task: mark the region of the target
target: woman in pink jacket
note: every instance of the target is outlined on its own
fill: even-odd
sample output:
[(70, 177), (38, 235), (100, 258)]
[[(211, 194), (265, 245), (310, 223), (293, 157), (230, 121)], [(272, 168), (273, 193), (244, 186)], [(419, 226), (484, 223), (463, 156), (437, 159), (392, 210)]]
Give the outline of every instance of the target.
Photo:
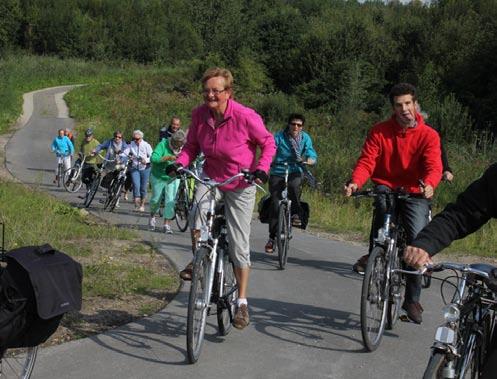
[[(253, 110), (233, 100), (233, 77), (229, 70), (221, 68), (211, 68), (206, 71), (202, 79), (202, 91), (205, 103), (192, 111), (192, 120), (185, 145), (175, 164), (187, 167), (202, 152), (205, 156), (203, 174), (213, 180), (221, 182), (245, 169), (249, 169), (255, 176), (258, 183), (267, 181), (267, 174), (276, 149), (273, 136), (266, 128), (260, 116)], [(230, 255), (234, 263), (239, 292), (233, 325), (241, 330), (250, 323), (246, 296), (249, 278), (250, 258), (249, 238), (252, 213), (255, 201), (255, 187), (250, 185), (241, 178), (222, 188), (219, 195), (224, 198), (230, 248)], [(196, 192), (196, 202), (202, 213), (207, 204), (206, 197), (202, 198), (206, 189), (199, 186)], [(194, 249), (199, 235), (199, 221), (198, 217), (192, 231), (192, 237)], [(182, 279), (191, 281), (192, 267), (190, 263), (180, 274)], [(257, 146), (261, 151), (260, 158), (256, 159)]]

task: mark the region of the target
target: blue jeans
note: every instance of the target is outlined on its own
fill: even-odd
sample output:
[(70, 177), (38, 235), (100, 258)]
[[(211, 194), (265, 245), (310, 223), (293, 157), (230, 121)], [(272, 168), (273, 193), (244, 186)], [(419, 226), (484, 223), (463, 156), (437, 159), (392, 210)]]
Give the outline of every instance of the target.
[[(410, 244), (417, 235), (428, 223), (429, 219), (430, 201), (423, 198), (411, 198), (398, 201), (396, 205), (400, 207), (399, 214), (402, 219), (403, 225), (406, 232), (407, 244)], [(376, 197), (374, 206), (375, 208), (373, 216), (372, 225), (370, 236), (370, 253), (374, 245), (374, 240), (377, 236), (378, 229), (382, 227), (384, 222), (384, 216), (387, 210), (386, 197)], [(419, 302), (421, 291), (421, 276), (415, 275), (406, 275), (406, 286), (405, 299), (407, 303)], [(383, 185), (376, 186), (376, 191), (391, 192), (389, 188)]]
[(133, 184), (133, 196), (135, 199), (138, 198), (145, 199), (147, 194), (148, 182), (151, 168), (149, 167), (143, 170), (133, 169), (131, 171), (131, 176)]

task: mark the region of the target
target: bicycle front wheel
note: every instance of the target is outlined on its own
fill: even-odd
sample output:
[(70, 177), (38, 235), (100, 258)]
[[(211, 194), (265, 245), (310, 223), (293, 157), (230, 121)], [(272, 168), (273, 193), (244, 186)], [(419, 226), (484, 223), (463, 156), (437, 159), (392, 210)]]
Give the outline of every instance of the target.
[(37, 356), (38, 347), (26, 348), (10, 349), (6, 351), (0, 361), (0, 378), (13, 379), (29, 379), (31, 376)]
[(208, 258), (208, 252), (205, 247), (201, 247), (196, 253), (193, 270), (189, 297), (187, 319), (187, 353), (189, 362), (194, 364), (198, 360), (204, 340), (205, 328), (208, 310), (210, 305), (210, 291), (212, 287), (211, 283), (213, 279), (214, 272), (211, 268), (210, 262)]
[(107, 199), (106, 198), (106, 203), (104, 209), (109, 210), (107, 211), (113, 212), (119, 200), (121, 194), (122, 188), (124, 184), (124, 180), (115, 180), (112, 185), (110, 193)]
[(385, 328), (389, 286), (387, 280), (387, 265), (385, 252), (383, 248), (376, 246), (372, 251), (369, 256), (363, 280), (361, 296), (361, 330), (364, 345), (368, 351), (372, 351), (376, 350), (380, 343)]
[(443, 352), (435, 351), (430, 357), (427, 366), (423, 375), (423, 379), (442, 379), (446, 377), (443, 374), (443, 369), (446, 364), (446, 356)]
[(63, 184), (66, 191), (73, 193), (78, 192), (80, 189), (82, 185), (82, 181), (81, 176), (78, 169), (73, 167), (74, 168), (70, 168), (64, 172), (63, 180)]
[(222, 286), (223, 292), (223, 299), (220, 299), (217, 310), (217, 320), (219, 329), (219, 333), (221, 336), (225, 336), (232, 330), (232, 322), (235, 312), (236, 300), (238, 297), (238, 289), (236, 279), (234, 272), (234, 266), (227, 254), (224, 257), (223, 268), (224, 274)]
[[(398, 273), (391, 273), (390, 275), (389, 296), (387, 308), (387, 318), (386, 329), (390, 330), (393, 329), (399, 318), (401, 306), (402, 280), (402, 274)], [(401, 268), (400, 258), (397, 247), (395, 248), (391, 258), (390, 269), (396, 269)]]
[(284, 269), (287, 262), (287, 257), (289, 245), (289, 227), (290, 222), (288, 204), (282, 202), (279, 207), (278, 218), (278, 223), (276, 240), (277, 244), (278, 251), (279, 267), (282, 271)]
[(101, 175), (98, 175), (92, 182), (90, 187), (87, 191), (84, 203), (84, 207), (88, 208), (93, 200), (100, 185), (101, 181)]
[(61, 163), (58, 164), (57, 175), (57, 187), (61, 187), (61, 184), (63, 180), (64, 172), (63, 167)]
[(188, 219), (189, 213), (188, 197), (187, 188), (183, 180), (180, 185), (178, 190), (178, 194), (175, 206), (175, 218), (178, 228), (181, 232), (185, 232), (187, 230), (189, 221)]

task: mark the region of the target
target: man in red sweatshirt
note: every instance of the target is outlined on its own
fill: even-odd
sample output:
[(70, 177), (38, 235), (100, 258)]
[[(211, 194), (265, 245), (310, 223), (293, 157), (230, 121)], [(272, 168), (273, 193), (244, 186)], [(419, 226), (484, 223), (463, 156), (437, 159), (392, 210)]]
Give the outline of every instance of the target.
[[(348, 197), (370, 179), (374, 183), (376, 190), (384, 192), (401, 188), (410, 193), (423, 194), (418, 198), (410, 198), (402, 201), (400, 205), (407, 236), (407, 243), (410, 243), (428, 222), (430, 204), (429, 199), (433, 196), (434, 190), (441, 180), (442, 170), (440, 140), (436, 131), (426, 125), (421, 115), (416, 111), (417, 99), (415, 86), (407, 83), (401, 83), (392, 87), (389, 97), (393, 110), (391, 118), (374, 126), (367, 137), (360, 156), (355, 166), (350, 181), (344, 186), (344, 193)], [(422, 308), (419, 302), (421, 290), (421, 277), (412, 275), (406, 278), (406, 292), (403, 307), (412, 322), (422, 323)], [(370, 237), (370, 253), (378, 230), (382, 226), (386, 205), (385, 198), (376, 198)], [(364, 255), (354, 266), (354, 271), (363, 273), (367, 263), (368, 255)], [(420, 180), (424, 181), (424, 187), (419, 186)]]

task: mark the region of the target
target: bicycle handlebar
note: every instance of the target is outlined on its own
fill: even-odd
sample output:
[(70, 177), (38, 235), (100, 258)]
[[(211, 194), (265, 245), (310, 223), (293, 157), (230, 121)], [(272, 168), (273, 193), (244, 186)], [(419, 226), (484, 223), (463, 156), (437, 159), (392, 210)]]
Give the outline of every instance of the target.
[(253, 184), (257, 187), (265, 192), (263, 188), (256, 183), (254, 183), (255, 177), (247, 170), (242, 170), (242, 172), (238, 173), (222, 182), (217, 182), (211, 179), (207, 180), (202, 179), (189, 169), (180, 166), (177, 170), (179, 174), (184, 173), (192, 177), (197, 181), (205, 185), (211, 189), (224, 186), (229, 184), (240, 177), (244, 177), (248, 183)]
[[(440, 272), (446, 270), (453, 270), (458, 271), (462, 273), (467, 273), (476, 275), (486, 280), (491, 285), (495, 285), (497, 289), (497, 267), (489, 265), (478, 264), (478, 265), (463, 264), (447, 262), (435, 264), (429, 264), (425, 266), (420, 269), (413, 271), (398, 269), (393, 270), (396, 272), (413, 275), (423, 275), (428, 272)], [(477, 266), (479, 267), (472, 267)]]
[(351, 196), (356, 198), (365, 197), (393, 196), (399, 199), (418, 198), (424, 195), (420, 193), (412, 193), (406, 192), (402, 190), (396, 190), (389, 192), (382, 191), (378, 191), (374, 189), (369, 189), (365, 190), (352, 192)]

